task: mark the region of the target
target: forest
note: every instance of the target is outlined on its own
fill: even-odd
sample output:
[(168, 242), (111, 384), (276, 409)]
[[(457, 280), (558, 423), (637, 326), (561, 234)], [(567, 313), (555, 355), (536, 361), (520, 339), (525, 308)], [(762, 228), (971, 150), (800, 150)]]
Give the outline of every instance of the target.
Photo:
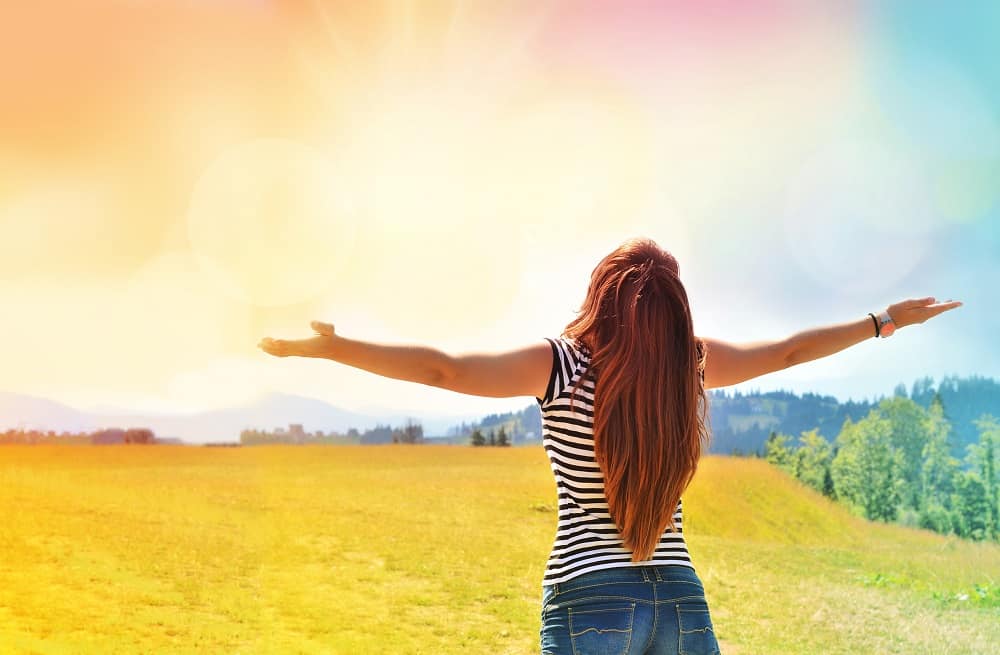
[(977, 441), (965, 445), (962, 458), (954, 456), (956, 441), (953, 426), (946, 416), (945, 407), (940, 394), (934, 394), (926, 409), (912, 399), (901, 395), (884, 399), (859, 420), (846, 419), (832, 442), (826, 439), (817, 428), (802, 431), (797, 437), (772, 430), (765, 445), (766, 459), (827, 496), (847, 504), (854, 512), (869, 519), (900, 523), (975, 540), (997, 540), (1000, 529), (1000, 495), (998, 491), (997, 452), (1000, 447), (1000, 424), (992, 414), (984, 413), (972, 421), (978, 432)]

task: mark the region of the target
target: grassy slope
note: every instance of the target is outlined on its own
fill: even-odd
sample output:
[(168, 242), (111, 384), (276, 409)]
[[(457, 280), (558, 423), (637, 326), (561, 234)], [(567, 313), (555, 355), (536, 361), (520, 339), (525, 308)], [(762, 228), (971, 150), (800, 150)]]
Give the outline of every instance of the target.
[[(554, 487), (542, 449), (476, 449), (456, 447), (261, 447), (240, 449), (34, 446), (0, 449), (0, 653), (105, 653), (537, 653), (541, 574), (554, 532)], [(966, 543), (919, 531), (863, 522), (761, 461), (709, 457), (685, 497), (687, 541), (707, 592), (725, 655), (783, 653), (987, 653), (1000, 639), (1000, 609), (940, 599), (1000, 579), (1000, 547)]]
[(976, 584), (1000, 584), (1000, 546), (965, 542), (924, 531), (864, 521), (761, 460), (707, 458), (686, 497), (689, 507), (688, 533), (693, 556), (705, 583), (720, 635), (733, 645), (726, 653), (850, 653), (856, 651), (883, 653), (991, 653), (1000, 639), (1000, 607), (953, 599), (959, 594), (971, 592)]

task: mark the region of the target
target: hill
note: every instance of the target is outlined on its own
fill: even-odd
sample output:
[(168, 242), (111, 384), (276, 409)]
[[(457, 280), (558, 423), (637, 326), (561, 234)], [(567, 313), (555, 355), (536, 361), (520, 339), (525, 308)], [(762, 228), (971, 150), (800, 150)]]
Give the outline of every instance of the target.
[[(741, 647), (723, 652), (742, 653), (990, 653), (1000, 639), (1000, 545), (972, 543), (926, 531), (863, 520), (764, 461), (744, 458), (706, 457), (685, 497), (685, 532), (715, 611), (716, 621), (727, 628), (726, 638)], [(954, 643), (941, 643), (943, 634)]]
[[(0, 515), (4, 515), (4, 566), (0, 568), (0, 652), (184, 653), (189, 652), (428, 653), (537, 653), (542, 572), (555, 530), (555, 487), (542, 448), (470, 448), (387, 446), (267, 446), (233, 449), (24, 446), (0, 447)], [(986, 654), (1000, 641), (1000, 546), (954, 540), (923, 531), (862, 521), (761, 460), (707, 456), (685, 498), (685, 536), (712, 610), (715, 627), (725, 655), (842, 655), (858, 653)]]

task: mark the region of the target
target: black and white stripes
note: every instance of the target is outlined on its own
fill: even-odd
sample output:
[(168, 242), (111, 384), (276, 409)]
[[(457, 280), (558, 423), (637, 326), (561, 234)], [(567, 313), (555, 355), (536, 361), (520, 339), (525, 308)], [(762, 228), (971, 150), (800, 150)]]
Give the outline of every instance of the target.
[[(544, 576), (543, 585), (562, 582), (589, 571), (616, 567), (658, 564), (677, 564), (693, 567), (681, 532), (664, 532), (651, 560), (631, 563), (631, 551), (623, 549), (621, 536), (608, 513), (608, 505), (603, 489), (603, 477), (595, 458), (593, 444), (593, 417), (594, 385), (592, 380), (585, 381), (576, 392), (571, 409), (570, 395), (576, 382), (586, 372), (590, 354), (583, 344), (570, 339), (545, 337), (552, 347), (553, 363), (545, 398), (536, 398), (542, 413), (542, 440), (554, 474), (558, 496), (558, 519), (556, 535)], [(673, 518), (676, 528), (681, 530), (683, 504), (679, 502)]]

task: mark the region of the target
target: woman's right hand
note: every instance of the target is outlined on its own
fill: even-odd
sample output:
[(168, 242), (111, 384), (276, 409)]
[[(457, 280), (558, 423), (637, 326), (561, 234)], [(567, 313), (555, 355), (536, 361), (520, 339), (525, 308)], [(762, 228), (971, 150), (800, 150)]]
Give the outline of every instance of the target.
[(950, 300), (939, 302), (933, 297), (928, 297), (917, 299), (908, 299), (889, 305), (886, 309), (898, 329), (908, 325), (923, 323), (930, 318), (949, 310), (953, 309), (962, 305), (962, 301), (954, 301)]

